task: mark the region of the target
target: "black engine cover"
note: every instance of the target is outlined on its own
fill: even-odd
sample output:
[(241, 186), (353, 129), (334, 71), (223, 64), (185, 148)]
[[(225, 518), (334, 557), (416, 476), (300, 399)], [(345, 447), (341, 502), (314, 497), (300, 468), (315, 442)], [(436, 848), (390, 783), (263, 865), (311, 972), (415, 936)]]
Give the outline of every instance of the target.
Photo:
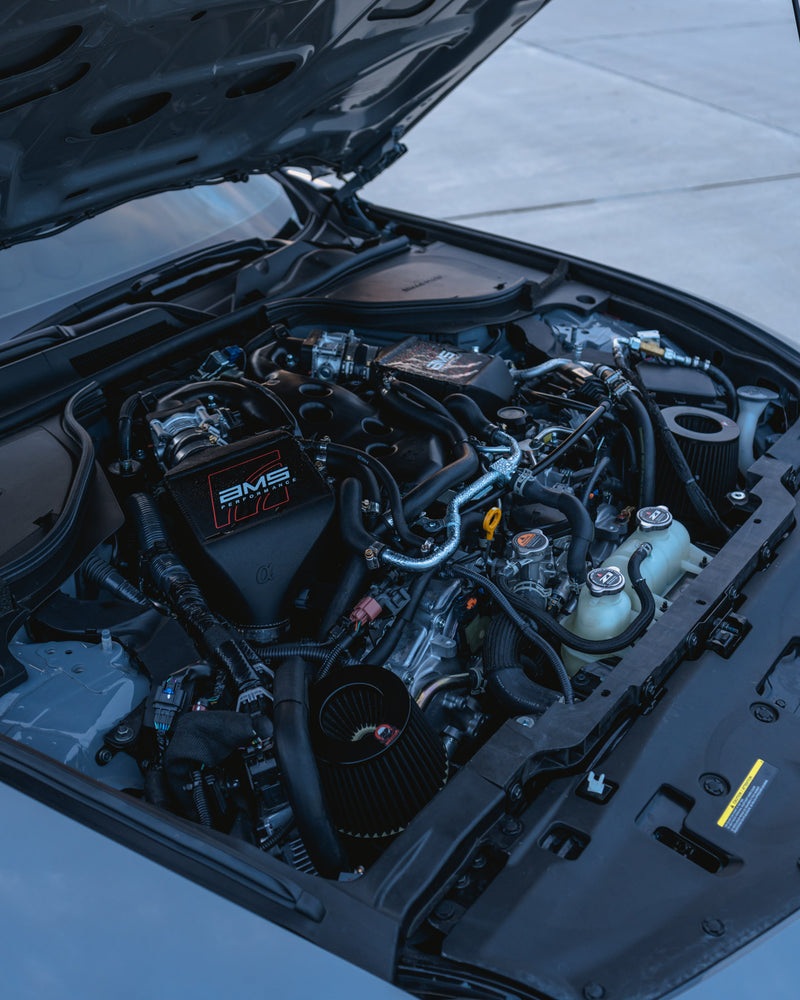
[(302, 569), (310, 572), (311, 556), (332, 515), (335, 500), (328, 486), (290, 433), (279, 431), (258, 435), (232, 445), (208, 449), (187, 459), (165, 475), (166, 488), (197, 544), (187, 544), (184, 556), (212, 606), (234, 623), (255, 630), (270, 630), (287, 618), (287, 598), (303, 584), (297, 573)]

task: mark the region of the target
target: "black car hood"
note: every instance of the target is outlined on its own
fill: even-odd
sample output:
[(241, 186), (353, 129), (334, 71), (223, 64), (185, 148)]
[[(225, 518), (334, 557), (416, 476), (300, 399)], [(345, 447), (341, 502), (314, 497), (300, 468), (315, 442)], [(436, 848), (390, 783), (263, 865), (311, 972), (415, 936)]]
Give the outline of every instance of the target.
[(25, 0), (4, 6), (0, 18), (0, 237), (8, 243), (28, 238), (144, 194), (293, 165), (370, 176), (397, 155), (399, 137), (544, 4), (546, 0), (245, 0), (204, 0), (203, 4), (171, 0), (110, 0), (102, 4), (69, 0)]

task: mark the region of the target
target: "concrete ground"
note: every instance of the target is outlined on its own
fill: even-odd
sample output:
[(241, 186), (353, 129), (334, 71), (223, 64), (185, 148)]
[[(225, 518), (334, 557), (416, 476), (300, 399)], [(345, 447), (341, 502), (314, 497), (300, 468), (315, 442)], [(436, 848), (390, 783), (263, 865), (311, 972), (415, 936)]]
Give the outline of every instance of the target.
[(672, 284), (729, 307), (800, 345), (800, 254), (800, 45), (789, 0), (553, 0), (407, 135), (408, 154), (364, 191), (368, 199), (587, 257)]

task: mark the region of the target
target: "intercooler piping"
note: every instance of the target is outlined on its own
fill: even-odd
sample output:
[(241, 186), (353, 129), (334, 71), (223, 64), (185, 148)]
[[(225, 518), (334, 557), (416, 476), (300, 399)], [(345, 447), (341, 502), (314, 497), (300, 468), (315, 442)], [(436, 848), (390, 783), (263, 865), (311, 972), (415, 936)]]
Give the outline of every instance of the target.
[(488, 471), (455, 495), (448, 504), (445, 519), (446, 541), (427, 555), (415, 557), (387, 548), (372, 551), (368, 558), (375, 558), (384, 564), (410, 572), (421, 573), (440, 565), (458, 550), (461, 538), (461, 508), (468, 502), (496, 484), (510, 482), (519, 465), (522, 455), (519, 445), (511, 436), (500, 430), (495, 430), (492, 441), (506, 446), (510, 452), (508, 456), (494, 461)]

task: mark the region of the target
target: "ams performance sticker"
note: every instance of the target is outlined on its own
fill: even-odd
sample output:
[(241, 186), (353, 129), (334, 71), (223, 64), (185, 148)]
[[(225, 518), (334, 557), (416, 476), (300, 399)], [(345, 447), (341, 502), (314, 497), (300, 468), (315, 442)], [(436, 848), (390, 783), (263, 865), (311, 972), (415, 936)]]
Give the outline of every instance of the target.
[(759, 758), (753, 766), (735, 793), (717, 822), (718, 826), (727, 830), (732, 833), (737, 833), (748, 816), (755, 807), (764, 791), (772, 779), (777, 773), (777, 768)]

